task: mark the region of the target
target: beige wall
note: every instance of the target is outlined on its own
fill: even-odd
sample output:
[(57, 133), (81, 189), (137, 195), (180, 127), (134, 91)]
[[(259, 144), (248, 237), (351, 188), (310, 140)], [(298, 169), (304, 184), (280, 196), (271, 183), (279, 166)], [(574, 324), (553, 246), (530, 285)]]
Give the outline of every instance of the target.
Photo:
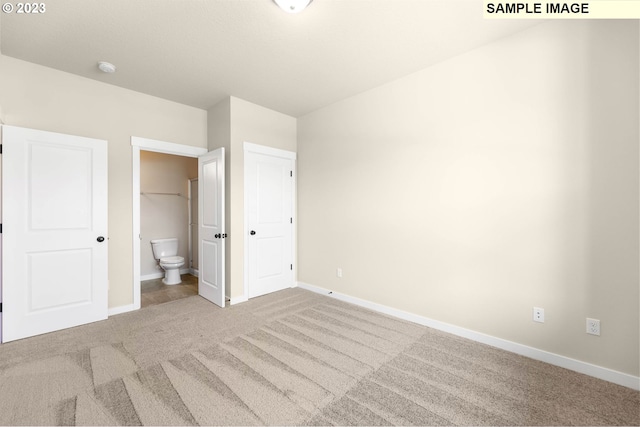
[(5, 124), (108, 140), (109, 184), (109, 308), (125, 306), (133, 303), (132, 260), (132, 165), (130, 137), (135, 136), (201, 147), (207, 147), (207, 122), (206, 111), (168, 101), (0, 55), (0, 98)]
[[(189, 255), (189, 196), (190, 179), (198, 177), (198, 159), (194, 158), (144, 151), (140, 151), (140, 184), (141, 192), (146, 194), (140, 196), (140, 228), (141, 234), (140, 257), (141, 266), (140, 273), (144, 281), (144, 276), (162, 274), (164, 273), (153, 256), (150, 240), (156, 239), (174, 237), (179, 240), (178, 256), (182, 256), (185, 260), (185, 264), (182, 269), (190, 268)], [(154, 194), (150, 193), (178, 193), (181, 195)]]
[(243, 143), (248, 142), (295, 152), (297, 144), (296, 139), (296, 119), (292, 117), (246, 101), (235, 97), (229, 97), (209, 110), (209, 151), (222, 146), (226, 148), (226, 221), (228, 237), (226, 244), (226, 296), (233, 299), (242, 299), (244, 295), (244, 212), (244, 160)]
[[(298, 120), (299, 280), (304, 282), (508, 340), (637, 376), (639, 372), (639, 128), (638, 21), (553, 21), (538, 26), (307, 115)], [(598, 337), (585, 334), (586, 316), (602, 320), (602, 335)], [(531, 322), (534, 305), (546, 309), (545, 324)], [(336, 278), (337, 267), (343, 268), (343, 279)]]
[[(228, 97), (223, 100), (208, 110), (208, 150), (211, 151), (223, 147), (225, 148), (225, 220), (226, 232), (228, 235), (230, 230), (231, 210), (231, 205), (229, 199), (231, 192), (231, 169), (230, 165), (231, 153), (231, 141), (230, 137), (231, 127), (231, 98)], [(230, 255), (232, 244), (232, 238), (230, 237), (225, 239), (225, 297), (230, 297), (231, 279), (230, 271), (231, 261)]]
[(230, 198), (226, 198), (231, 206), (230, 236), (232, 236), (230, 253), (226, 254), (231, 258), (230, 270), (226, 272), (230, 276), (231, 284), (229, 296), (235, 298), (244, 296), (244, 199), (244, 157), (243, 146), (244, 142), (248, 142), (295, 152), (297, 148), (297, 122), (295, 118), (231, 96), (231, 181)]

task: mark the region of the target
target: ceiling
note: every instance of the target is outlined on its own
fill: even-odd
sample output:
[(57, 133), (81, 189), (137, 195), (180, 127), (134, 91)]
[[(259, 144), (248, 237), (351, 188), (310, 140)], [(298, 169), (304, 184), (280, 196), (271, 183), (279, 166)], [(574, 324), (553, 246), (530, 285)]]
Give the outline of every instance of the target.
[[(230, 95), (297, 117), (531, 26), (540, 22), (529, 20), (491, 20), (482, 18), (482, 0), (316, 0), (304, 11), (298, 14), (284, 13), (270, 0), (45, 0), (46, 13), (38, 15), (0, 14), (0, 52), (5, 55), (196, 107), (206, 109)], [(117, 73), (108, 75), (100, 72), (96, 65), (99, 60), (113, 62), (117, 67)]]

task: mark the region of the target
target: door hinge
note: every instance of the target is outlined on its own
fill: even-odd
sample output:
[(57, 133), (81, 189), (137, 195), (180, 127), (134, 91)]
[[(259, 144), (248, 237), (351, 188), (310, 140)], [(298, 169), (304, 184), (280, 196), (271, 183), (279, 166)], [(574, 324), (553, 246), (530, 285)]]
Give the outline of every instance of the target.
[(2, 304), (0, 301), (0, 313), (2, 313)]
[(290, 177), (294, 176), (293, 175), (293, 173), (291, 170), (290, 172)]
[(0, 144), (0, 154), (2, 154), (2, 144)]
[(292, 225), (293, 220), (292, 222), (292, 218), (290, 218), (290, 222)]
[(293, 270), (293, 266), (294, 265), (290, 264), (290, 269)]
[(2, 234), (2, 225), (0, 222), (0, 234)]

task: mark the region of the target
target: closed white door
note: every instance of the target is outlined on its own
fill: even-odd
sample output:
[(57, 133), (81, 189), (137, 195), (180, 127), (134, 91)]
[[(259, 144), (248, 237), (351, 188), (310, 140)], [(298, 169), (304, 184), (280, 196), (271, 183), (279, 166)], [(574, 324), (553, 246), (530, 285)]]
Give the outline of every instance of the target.
[(199, 295), (221, 307), (225, 307), (225, 191), (225, 181), (224, 148), (220, 148), (199, 157), (198, 197), (199, 201), (198, 207), (199, 271)]
[(2, 338), (4, 342), (106, 319), (108, 314), (107, 167), (107, 141), (8, 126), (2, 126), (3, 162), (2, 174), (3, 238), (2, 281), (3, 323)]
[(245, 152), (245, 166), (246, 240), (246, 271), (248, 283), (248, 297), (250, 298), (292, 287), (294, 283), (293, 262), (293, 213), (294, 165), (295, 153), (256, 147), (252, 144)]

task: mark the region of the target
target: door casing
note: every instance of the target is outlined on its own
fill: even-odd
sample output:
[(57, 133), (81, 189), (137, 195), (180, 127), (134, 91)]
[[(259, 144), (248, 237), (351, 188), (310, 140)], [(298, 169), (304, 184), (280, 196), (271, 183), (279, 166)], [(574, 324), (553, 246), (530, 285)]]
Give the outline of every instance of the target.
[(196, 147), (138, 137), (131, 137), (132, 153), (132, 207), (133, 229), (132, 233), (133, 253), (133, 301), (132, 305), (116, 307), (109, 310), (109, 315), (117, 314), (140, 309), (141, 305), (140, 270), (140, 162), (140, 151), (151, 151), (159, 153), (176, 155), (180, 156), (196, 158), (208, 152), (205, 148)]

